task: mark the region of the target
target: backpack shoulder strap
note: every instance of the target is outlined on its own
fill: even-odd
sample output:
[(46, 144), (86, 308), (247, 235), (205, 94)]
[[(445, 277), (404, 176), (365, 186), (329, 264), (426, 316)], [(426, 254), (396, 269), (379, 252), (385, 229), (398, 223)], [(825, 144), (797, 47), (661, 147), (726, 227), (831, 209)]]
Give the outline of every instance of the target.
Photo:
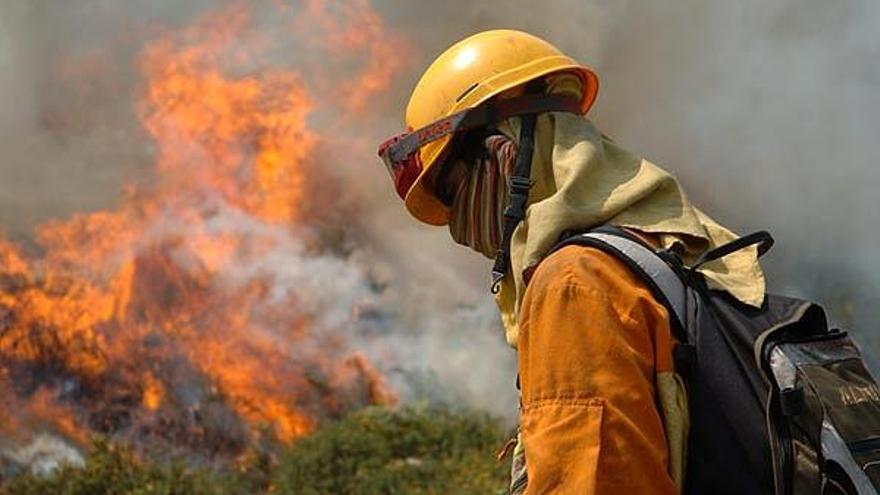
[(687, 320), (686, 287), (677, 272), (657, 253), (619, 227), (605, 226), (598, 229), (566, 237), (554, 247), (552, 252), (569, 245), (578, 245), (596, 248), (615, 257), (627, 265), (630, 270), (648, 286), (654, 296), (669, 312), (673, 329), (680, 338), (688, 335), (686, 326)]

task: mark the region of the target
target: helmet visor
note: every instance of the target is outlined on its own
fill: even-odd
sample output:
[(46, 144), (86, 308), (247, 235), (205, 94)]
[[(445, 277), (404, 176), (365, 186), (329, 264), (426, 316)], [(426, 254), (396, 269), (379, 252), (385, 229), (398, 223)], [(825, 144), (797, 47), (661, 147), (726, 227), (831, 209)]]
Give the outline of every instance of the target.
[(467, 130), (499, 121), (509, 117), (546, 112), (557, 112), (582, 113), (579, 99), (564, 95), (527, 95), (498, 101), (493, 100), (475, 107), (457, 112), (414, 131), (403, 133), (386, 140), (379, 148), (378, 152), (393, 179), (398, 194), (403, 200), (423, 170), (423, 165), (420, 160), (419, 151), (424, 145), (460, 131)]
[(469, 111), (465, 110), (446, 117), (414, 131), (400, 134), (387, 140), (380, 145), (378, 152), (394, 182), (396, 191), (401, 198), (405, 198), (407, 193), (422, 172), (422, 164), (420, 158), (419, 151), (424, 145), (461, 130), (461, 125)]

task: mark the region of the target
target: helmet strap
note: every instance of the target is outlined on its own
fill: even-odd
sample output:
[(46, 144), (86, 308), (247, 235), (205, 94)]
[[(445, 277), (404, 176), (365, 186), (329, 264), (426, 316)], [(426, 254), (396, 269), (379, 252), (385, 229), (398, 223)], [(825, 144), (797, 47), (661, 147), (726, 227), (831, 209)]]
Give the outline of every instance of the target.
[(491, 292), (496, 295), (500, 289), (500, 284), (510, 268), (510, 245), (513, 234), (516, 228), (525, 217), (525, 212), (531, 187), (533, 183), (531, 179), (531, 167), (534, 148), (534, 136), (536, 124), (536, 114), (532, 113), (521, 116), (521, 129), (516, 162), (513, 175), (509, 178), (508, 187), (508, 202), (503, 214), (504, 220), (502, 241), (495, 258), (492, 270), (492, 279)]

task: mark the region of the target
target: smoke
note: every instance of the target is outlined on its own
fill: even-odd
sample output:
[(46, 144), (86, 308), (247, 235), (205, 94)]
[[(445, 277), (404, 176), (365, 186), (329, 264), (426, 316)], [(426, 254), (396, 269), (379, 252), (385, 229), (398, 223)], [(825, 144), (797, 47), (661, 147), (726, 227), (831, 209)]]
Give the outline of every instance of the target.
[[(418, 225), (406, 216), (374, 154), (377, 142), (399, 130), (407, 95), (428, 63), (452, 42), (485, 28), (520, 28), (540, 35), (598, 71), (603, 85), (592, 118), (621, 144), (652, 159), (679, 177), (694, 200), (718, 220), (741, 232), (767, 228), (779, 242), (765, 263), (773, 290), (815, 298), (831, 304), (833, 320), (854, 328), (859, 339), (880, 351), (880, 340), (871, 327), (880, 288), (880, 264), (872, 256), (880, 236), (872, 221), (880, 212), (874, 198), (880, 172), (874, 165), (880, 121), (880, 68), (874, 63), (880, 50), (880, 5), (870, 0), (686, 1), (675, 2), (582, 0), (478, 2), (399, 2), (373, 1), (389, 31), (403, 36), (387, 55), (404, 61), (389, 91), (372, 99), (360, 118), (342, 121), (318, 109), (310, 124), (325, 131), (321, 162), (338, 181), (344, 203), (357, 206), (339, 227), (345, 232), (347, 260), (308, 267), (308, 273), (283, 261), (301, 256), (279, 251), (253, 271), (285, 266), (277, 275), (279, 287), (304, 286), (317, 292), (337, 278), (313, 280), (325, 267), (348, 281), (323, 294), (340, 294), (346, 286), (376, 297), (366, 309), (376, 330), (363, 342), (381, 361), (384, 347), (393, 351), (392, 378), (412, 398), (426, 397), (479, 407), (510, 418), (516, 414), (515, 355), (507, 349), (484, 282), (489, 262), (451, 243), (446, 231)], [(184, 26), (217, 2), (134, 1), (117, 3), (95, 0), (68, 2), (42, 0), (29, 2), (0, 1), (0, 150), (0, 224), (13, 238), (28, 242), (34, 226), (46, 220), (115, 205), (124, 182), (148, 180), (154, 149), (137, 122), (134, 104), (142, 81), (136, 62), (141, 49), (160, 30)], [(323, 63), (310, 41), (311, 29), (296, 33), (267, 15), (257, 21), (280, 48), (272, 55), (280, 67), (308, 67)], [(337, 306), (328, 316), (335, 326), (342, 317)], [(341, 81), (321, 81), (312, 92)], [(316, 308), (330, 303), (316, 296)]]
[(118, 197), (123, 182), (142, 175), (150, 168), (150, 144), (137, 123), (133, 101), (139, 77), (136, 64), (137, 55), (158, 25), (176, 26), (184, 23), (209, 2), (133, 2), (123, 8), (104, 1), (64, 2), (45, 0), (22, 2), (3, 0), (0, 4), (0, 104), (4, 109), (0, 122), (0, 147), (3, 151), (0, 170), (0, 226), (14, 239), (28, 239), (34, 225), (51, 218), (64, 218), (72, 212), (95, 210), (112, 205)]
[[(281, 320), (277, 329), (266, 323), (286, 300), (296, 300), (298, 311), (310, 319), (312, 343), (298, 342), (287, 351), (292, 356), (341, 352), (333, 334), (346, 327), (349, 350), (364, 351), (407, 400), (429, 400), (479, 407), (509, 418), (515, 414), (511, 351), (506, 348), (488, 297), (483, 296), (483, 263), (452, 247), (443, 232), (429, 232), (409, 221), (392, 197), (388, 182), (375, 157), (375, 144), (386, 130), (377, 130), (371, 114), (342, 108), (359, 100), (335, 92), (349, 81), (321, 79), (324, 73), (353, 74), (346, 65), (360, 60), (326, 60), (326, 48), (313, 41), (329, 35), (317, 24), (293, 31), (289, 16), (276, 16), (276, 4), (265, 2), (261, 8), (250, 8), (252, 27), (241, 34), (240, 46), (265, 48), (265, 36), (271, 41), (260, 65), (250, 66), (229, 58), (228, 69), (236, 74), (271, 69), (300, 72), (317, 104), (308, 124), (323, 135), (318, 154), (310, 159), (324, 178), (313, 183), (322, 188), (305, 195), (313, 204), (302, 205), (311, 224), (292, 230), (266, 224), (214, 198), (177, 198), (201, 211), (212, 210), (200, 233), (212, 237), (231, 235), (274, 245), (263, 257), (243, 256), (214, 282), (235, 290), (257, 279), (269, 283), (268, 295), (251, 326), (256, 341), (276, 338), (280, 347), (291, 345)], [(159, 148), (137, 121), (144, 83), (139, 62), (147, 42), (190, 25), (200, 14), (236, 3), (179, 5), (175, 2), (144, 2), (121, 6), (88, 0), (75, 5), (46, 2), (0, 5), (0, 100), (13, 110), (0, 118), (0, 139), (5, 147), (0, 172), (0, 226), (38, 255), (40, 248), (32, 242), (34, 227), (50, 219), (64, 220), (75, 213), (118, 208), (125, 183), (148, 184)], [(165, 239), (183, 239), (179, 249), (170, 253), (175, 264), (184, 268), (194, 263), (190, 242), (199, 242), (191, 226), (170, 211), (131, 246), (138, 253)], [(372, 99), (387, 115), (394, 104), (378, 95)], [(490, 394), (494, 384), (504, 381), (508, 395)], [(196, 160), (210, 160), (209, 154), (186, 150)], [(313, 245), (317, 237), (328, 250), (319, 255)], [(405, 48), (394, 52), (404, 58)]]
[(81, 453), (58, 437), (44, 434), (39, 434), (28, 444), (17, 449), (0, 451), (0, 459), (7, 460), (15, 465), (28, 468), (33, 474), (44, 475), (52, 472), (64, 465), (83, 467), (86, 463)]

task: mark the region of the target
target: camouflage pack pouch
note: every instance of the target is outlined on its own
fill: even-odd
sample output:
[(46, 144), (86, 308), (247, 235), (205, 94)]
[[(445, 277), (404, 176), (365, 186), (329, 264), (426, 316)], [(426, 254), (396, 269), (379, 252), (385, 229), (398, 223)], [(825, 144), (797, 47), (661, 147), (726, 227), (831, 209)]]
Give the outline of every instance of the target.
[(875, 495), (880, 484), (880, 389), (865, 366), (858, 349), (845, 332), (837, 330), (825, 331), (825, 316), (820, 307), (809, 305), (801, 318), (789, 324), (770, 329), (755, 342), (756, 357), (771, 384), (767, 414), (778, 494), (805, 493)]

